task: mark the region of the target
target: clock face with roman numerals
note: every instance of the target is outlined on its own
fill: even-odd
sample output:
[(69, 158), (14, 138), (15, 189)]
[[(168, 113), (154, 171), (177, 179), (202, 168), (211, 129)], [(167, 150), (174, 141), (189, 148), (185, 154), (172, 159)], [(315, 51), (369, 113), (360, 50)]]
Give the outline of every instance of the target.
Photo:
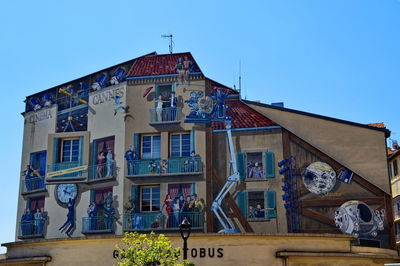
[(75, 200), (77, 196), (78, 192), (78, 189), (76, 184), (58, 184), (55, 189), (55, 195), (58, 202), (62, 204), (67, 204), (71, 198), (72, 201), (73, 200)]

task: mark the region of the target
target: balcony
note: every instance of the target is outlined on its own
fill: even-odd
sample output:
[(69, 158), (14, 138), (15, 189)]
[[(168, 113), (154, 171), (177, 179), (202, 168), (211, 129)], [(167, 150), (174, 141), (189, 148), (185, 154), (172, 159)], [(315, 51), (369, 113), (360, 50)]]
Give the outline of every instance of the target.
[(165, 159), (156, 159), (136, 160), (131, 163), (127, 163), (127, 168), (128, 177), (138, 177), (161, 176), (191, 175), (197, 175), (201, 174), (203, 170), (202, 165), (201, 157), (197, 156), (192, 157), (181, 157)]
[(188, 219), (192, 226), (192, 230), (202, 231), (204, 226), (204, 212), (185, 212), (175, 213), (171, 212), (168, 218), (163, 212), (151, 212), (147, 213), (142, 213), (124, 214), (124, 223), (123, 225), (124, 231), (174, 231), (179, 230), (179, 226), (182, 221), (185, 217)]
[(169, 107), (170, 108), (163, 108), (159, 111), (158, 112), (156, 108), (150, 109), (150, 125), (154, 125), (173, 124), (179, 124), (181, 120), (182, 114), (182, 108), (180, 107), (173, 108)]
[(30, 221), (21, 221), (19, 224), (19, 233), (18, 238), (20, 239), (39, 238), (43, 238), (45, 233), (46, 225), (46, 220), (32, 220)]
[(96, 234), (109, 233), (113, 233), (114, 231), (114, 217), (96, 216), (92, 217), (83, 217), (82, 220), (82, 233), (85, 234)]
[(45, 178), (43, 177), (33, 177), (29, 178), (25, 178), (21, 180), (22, 194), (23, 195), (38, 193), (46, 191), (45, 182)]
[(87, 174), (88, 166), (79, 162), (65, 162), (61, 163), (57, 163), (49, 165), (48, 165), (46, 177), (46, 181), (49, 182), (70, 181), (82, 181), (86, 179), (87, 178)]
[(116, 167), (115, 162), (110, 163), (112, 164), (106, 164), (108, 163), (102, 164), (89, 165), (89, 175), (88, 182), (92, 183), (93, 182), (98, 182), (105, 181), (114, 180), (116, 176)]

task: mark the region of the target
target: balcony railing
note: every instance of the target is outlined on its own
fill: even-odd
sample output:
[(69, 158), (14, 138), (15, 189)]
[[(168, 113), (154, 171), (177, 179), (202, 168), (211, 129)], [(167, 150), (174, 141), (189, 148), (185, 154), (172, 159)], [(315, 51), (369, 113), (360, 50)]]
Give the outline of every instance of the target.
[(94, 217), (83, 217), (82, 220), (82, 233), (85, 234), (106, 233), (113, 233), (114, 231), (114, 217), (96, 216), (92, 216)]
[(32, 193), (44, 190), (46, 188), (45, 185), (45, 178), (43, 177), (33, 177), (29, 178), (26, 178), (22, 179), (22, 193), (26, 194), (28, 193)]
[(201, 157), (197, 156), (192, 157), (181, 157), (165, 159), (156, 159), (136, 160), (131, 163), (127, 162), (127, 170), (128, 176), (136, 176), (159, 175), (188, 175), (198, 174), (203, 171)]
[(192, 230), (202, 230), (204, 225), (204, 212), (171, 212), (168, 216), (161, 212), (150, 212), (148, 213), (140, 213), (124, 214), (124, 231), (152, 231), (159, 230), (170, 231), (179, 230), (179, 226), (185, 217), (188, 219), (192, 226)]
[(20, 239), (35, 238), (40, 238), (44, 237), (45, 226), (46, 224), (46, 220), (41, 220), (21, 221), (19, 224), (19, 234), (18, 238)]
[(177, 107), (173, 108), (169, 107), (170, 108), (162, 108), (161, 110), (157, 110), (157, 108), (150, 109), (150, 124), (162, 124), (175, 123), (179, 123), (181, 119), (182, 113), (182, 109), (181, 107)]
[(82, 178), (82, 179), (86, 178), (84, 174), (87, 170), (87, 165), (80, 162), (64, 162), (60, 163), (57, 163), (49, 165), (48, 164), (47, 172), (47, 176), (46, 174), (47, 179), (51, 179), (55, 180), (59, 178), (61, 179), (78, 178)]
[(89, 170), (89, 181), (99, 181), (104, 180), (111, 179), (116, 177), (116, 167), (115, 162), (111, 162), (113, 163), (106, 163), (102, 164), (90, 165)]

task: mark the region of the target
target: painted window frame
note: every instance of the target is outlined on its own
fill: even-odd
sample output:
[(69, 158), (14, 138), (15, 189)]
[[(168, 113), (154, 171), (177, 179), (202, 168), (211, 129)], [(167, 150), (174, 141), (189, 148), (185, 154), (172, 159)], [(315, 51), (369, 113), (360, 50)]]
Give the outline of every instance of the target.
[[(244, 214), (242, 209), (242, 213), (245, 217), (247, 221), (252, 222), (263, 222), (270, 221), (273, 219), (277, 219), (277, 201), (276, 192), (275, 190), (267, 189), (248, 189), (250, 190), (243, 191), (240, 193), (245, 193), (245, 206), (244, 206), (246, 209)], [(263, 196), (264, 206), (263, 205), (264, 213), (264, 217), (257, 217), (255, 218), (249, 217), (249, 193), (253, 193), (251, 192), (263, 192)], [(267, 201), (268, 193), (269, 192), (273, 192), (274, 196), (274, 200), (273, 205), (275, 205), (274, 209), (272, 210), (266, 210), (267, 206), (271, 204)], [(239, 202), (239, 206), (242, 205)], [(273, 212), (268, 212), (271, 211)]]
[[(141, 159), (161, 159), (161, 151), (162, 147), (161, 138), (161, 134), (141, 134), (140, 137), (140, 149)], [(150, 150), (151, 157), (148, 158), (144, 158), (144, 144), (144, 138), (146, 138), (147, 137), (151, 137), (151, 152)], [(154, 137), (159, 137), (160, 139), (160, 156), (158, 157), (154, 157)]]
[[(60, 163), (78, 162), (79, 160), (79, 149), (80, 141), (79, 137), (72, 137), (68, 138), (61, 138), (60, 149), (59, 153)], [(67, 141), (71, 141), (70, 151), (69, 153), (69, 157), (71, 160), (67, 161), (64, 160), (64, 143)], [(72, 156), (73, 151), (72, 146), (73, 148), (73, 141), (74, 141), (77, 140), (78, 142), (78, 157), (76, 161), (72, 161), (73, 154)]]
[(173, 83), (162, 83), (164, 84), (159, 83), (161, 84), (156, 84), (155, 87), (155, 95), (154, 99), (155, 109), (157, 106), (157, 102), (159, 94), (159, 87), (166, 86), (171, 86), (171, 90), (170, 93), (175, 92), (175, 84)]
[(394, 159), (393, 162), (393, 177), (397, 177), (399, 173), (398, 172), (398, 168), (397, 159)]
[[(169, 157), (171, 158), (188, 157), (190, 156), (192, 144), (191, 143), (191, 133), (186, 131), (184, 132), (180, 132), (170, 133), (169, 140), (170, 145), (169, 146)], [(173, 156), (173, 147), (172, 140), (173, 136), (180, 136), (179, 141), (179, 156)], [(188, 153), (187, 155), (183, 155), (183, 135), (187, 135), (188, 137), (189, 142)]]
[[(139, 209), (140, 213), (149, 213), (160, 212), (161, 210), (161, 186), (159, 185), (148, 185), (144, 186), (140, 186), (139, 189), (139, 202), (140, 206)], [(143, 189), (147, 189), (145, 188), (150, 188), (150, 210), (148, 211), (143, 211), (143, 203), (142, 205), (143, 199)], [(153, 188), (158, 188), (159, 190), (159, 203), (158, 210), (153, 210), (153, 203), (152, 205), (153, 199)]]

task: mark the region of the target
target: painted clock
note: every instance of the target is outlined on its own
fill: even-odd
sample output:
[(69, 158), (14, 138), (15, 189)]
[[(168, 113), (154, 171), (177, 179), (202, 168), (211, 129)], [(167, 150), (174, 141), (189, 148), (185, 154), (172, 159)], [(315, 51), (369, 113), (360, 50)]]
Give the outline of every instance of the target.
[(55, 188), (55, 196), (58, 202), (62, 204), (60, 205), (64, 205), (68, 203), (70, 199), (75, 200), (77, 196), (78, 192), (78, 188), (76, 184), (57, 184)]

